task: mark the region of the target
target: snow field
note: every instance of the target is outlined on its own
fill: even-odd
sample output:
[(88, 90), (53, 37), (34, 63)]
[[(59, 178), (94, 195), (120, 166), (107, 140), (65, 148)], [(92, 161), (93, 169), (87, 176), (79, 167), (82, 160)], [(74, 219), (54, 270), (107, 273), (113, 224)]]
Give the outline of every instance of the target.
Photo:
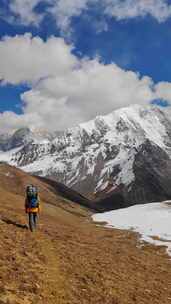
[(168, 254), (171, 256), (171, 202), (163, 202), (161, 203), (152, 203), (144, 205), (138, 205), (132, 206), (128, 208), (111, 211), (100, 214), (96, 214), (92, 216), (95, 222), (107, 222), (106, 227), (110, 228), (114, 228), (126, 230), (132, 230), (139, 233), (141, 237), (140, 236), (141, 241), (145, 241), (149, 243), (153, 244), (157, 246), (166, 246)]

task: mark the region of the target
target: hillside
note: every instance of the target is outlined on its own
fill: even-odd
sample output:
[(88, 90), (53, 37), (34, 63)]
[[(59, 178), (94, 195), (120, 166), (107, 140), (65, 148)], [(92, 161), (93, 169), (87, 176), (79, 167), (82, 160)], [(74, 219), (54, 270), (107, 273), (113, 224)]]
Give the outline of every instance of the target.
[(137, 203), (145, 203), (164, 200), (171, 198), (171, 121), (165, 112), (156, 106), (148, 106), (132, 105), (129, 107), (117, 110), (105, 116), (98, 116), (93, 120), (79, 125), (71, 129), (61, 132), (54, 132), (49, 134), (35, 130), (23, 129), (18, 130), (12, 134), (4, 134), (0, 136), (0, 160), (16, 166), (27, 172), (55, 180), (77, 191), (87, 197), (103, 198), (103, 194), (107, 194), (110, 192), (112, 196), (119, 190), (122, 197), (127, 206)]
[[(156, 247), (145, 243), (139, 246), (137, 234), (130, 231), (112, 230), (93, 224), (90, 216), (92, 212), (76, 203), (72, 202), (56, 193), (55, 189), (45, 182), (28, 175), (15, 168), (0, 164), (0, 171), (0, 289), (0, 303), (5, 304), (77, 304), (95, 304), (99, 303), (110, 304), (130, 304), (134, 303), (141, 304), (169, 304), (171, 300), (170, 284), (171, 280), (171, 262), (166, 253), (164, 246)], [(24, 213), (23, 204), (24, 185), (30, 182), (36, 183), (41, 189), (42, 210), (40, 218), (39, 230), (31, 234), (27, 228), (27, 220)]]

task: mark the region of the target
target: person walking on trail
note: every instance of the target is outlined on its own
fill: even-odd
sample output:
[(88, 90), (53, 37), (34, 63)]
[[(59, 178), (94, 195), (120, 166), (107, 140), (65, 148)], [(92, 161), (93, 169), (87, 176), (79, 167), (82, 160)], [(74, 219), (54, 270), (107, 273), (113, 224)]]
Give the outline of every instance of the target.
[(30, 186), (27, 186), (26, 191), (25, 208), (25, 212), (28, 214), (29, 220), (29, 227), (32, 232), (36, 229), (37, 224), (38, 214), (40, 211), (40, 202), (38, 194), (38, 190), (36, 186), (32, 185), (28, 185)]

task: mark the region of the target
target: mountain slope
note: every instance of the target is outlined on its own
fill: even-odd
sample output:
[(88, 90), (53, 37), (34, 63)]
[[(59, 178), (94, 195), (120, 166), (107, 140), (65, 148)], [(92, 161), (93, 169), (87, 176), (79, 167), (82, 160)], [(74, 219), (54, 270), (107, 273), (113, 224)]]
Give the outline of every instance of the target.
[(32, 177), (12, 167), (1, 165), (0, 170), (0, 304), (11, 304), (67, 304), (95, 304), (99, 303), (110, 304), (162, 304), (169, 304), (171, 297), (170, 283), (171, 279), (171, 263), (166, 254), (164, 246), (156, 247), (146, 244), (139, 244), (136, 234), (130, 231), (124, 231), (108, 229), (98, 225), (97, 227), (91, 222), (89, 210), (71, 202), (58, 195), (43, 181), (38, 181), (40, 187), (49, 189), (48, 194), (42, 192), (42, 197), (47, 203), (42, 202), (42, 210), (38, 230), (33, 234), (26, 229), (27, 219), (23, 211), (24, 191), (23, 185), (27, 182), (36, 182), (36, 178)]
[[(10, 137), (6, 136), (6, 142), (0, 140), (0, 159), (19, 167), (28, 172), (56, 180), (68, 186), (85, 195), (101, 197), (101, 193), (115, 192), (122, 188), (121, 194), (127, 202), (128, 206), (134, 199), (134, 203), (154, 201), (159, 199), (159, 196), (154, 189), (156, 183), (162, 188), (161, 199), (170, 198), (171, 181), (159, 173), (167, 168), (167, 178), (171, 173), (170, 169), (171, 163), (171, 122), (167, 115), (157, 107), (153, 106), (146, 107), (134, 105), (127, 108), (118, 110), (108, 115), (98, 117), (94, 120), (80, 125), (64, 132), (60, 132), (49, 135), (39, 134), (33, 131), (23, 130), (18, 131), (19, 137), (15, 134)], [(149, 164), (153, 171), (153, 186), (149, 186), (147, 177), (149, 170)], [(165, 163), (158, 161), (157, 170), (153, 170), (155, 163), (155, 159), (161, 160), (164, 156)], [(152, 152), (153, 158), (148, 154)], [(148, 164), (143, 166), (143, 161)], [(141, 169), (138, 167), (141, 162)], [(11, 145), (14, 141), (15, 145)]]
[(0, 163), (0, 173), (1, 181), (0, 188), (4, 191), (9, 191), (9, 183), (10, 185), (10, 193), (13, 193), (15, 195), (24, 196), (26, 187), (29, 184), (33, 184), (38, 187), (41, 201), (53, 205), (62, 207), (66, 206), (67, 210), (74, 211), (74, 209), (78, 209), (78, 205), (79, 206), (90, 212), (100, 212), (110, 210), (115, 208), (116, 209), (125, 207), (125, 202), (122, 196), (117, 194), (117, 193), (113, 195), (112, 205), (106, 197), (105, 201), (102, 199), (90, 200), (85, 197), (74, 190), (69, 188), (63, 184), (43, 177), (35, 176), (30, 175), (19, 169), (13, 166), (8, 165), (4, 163)]
[(25, 189), (28, 184), (33, 184), (37, 186), (39, 191), (40, 200), (46, 203), (57, 206), (62, 201), (62, 206), (66, 205), (72, 207), (73, 209), (77, 202), (80, 206), (85, 207), (90, 210), (94, 208), (91, 206), (91, 202), (75, 191), (59, 183), (51, 181), (47, 179), (29, 175), (21, 170), (3, 163), (0, 163), (0, 175), (1, 183), (0, 185), (1, 191), (9, 191), (9, 183), (10, 185), (10, 193), (17, 196), (21, 197), (25, 196)]

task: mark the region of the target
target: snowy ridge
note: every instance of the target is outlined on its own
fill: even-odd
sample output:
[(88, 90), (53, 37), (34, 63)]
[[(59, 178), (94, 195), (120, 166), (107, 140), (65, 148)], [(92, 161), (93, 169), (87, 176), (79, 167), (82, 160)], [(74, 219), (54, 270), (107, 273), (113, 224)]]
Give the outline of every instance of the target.
[[(15, 140), (11, 138), (7, 140), (6, 145), (2, 144), (0, 138), (0, 149), (5, 151), (0, 152), (0, 161), (4, 160), (11, 164), (15, 165), (28, 172), (50, 177), (54, 178), (83, 193), (89, 192), (98, 192), (103, 190), (110, 180), (116, 186), (123, 184), (127, 187), (133, 183), (135, 179), (135, 173), (133, 169), (135, 158), (140, 148), (147, 140), (151, 143), (161, 148), (170, 158), (171, 152), (171, 123), (160, 109), (155, 106), (145, 106), (134, 105), (127, 108), (120, 109), (105, 116), (99, 116), (89, 122), (83, 123), (74, 128), (69, 129), (63, 132), (48, 134), (44, 131), (36, 130), (19, 130), (17, 135), (14, 133)], [(18, 149), (13, 151), (14, 147)]]

